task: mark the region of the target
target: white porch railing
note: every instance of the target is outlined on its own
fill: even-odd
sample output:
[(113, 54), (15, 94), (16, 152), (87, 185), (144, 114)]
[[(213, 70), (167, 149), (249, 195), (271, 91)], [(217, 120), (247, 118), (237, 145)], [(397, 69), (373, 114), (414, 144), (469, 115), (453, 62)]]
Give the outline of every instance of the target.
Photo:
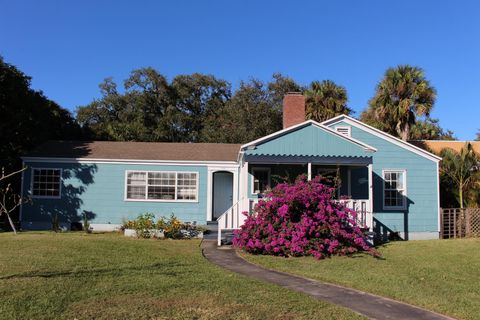
[[(231, 207), (217, 219), (218, 225), (217, 244), (221, 247), (221, 239), (222, 231), (240, 229), (247, 217), (241, 213), (244, 211), (251, 211), (260, 199), (248, 199), (248, 205), (244, 203), (244, 199), (242, 198)], [(344, 204), (348, 208), (357, 212), (357, 223), (363, 228), (367, 228), (372, 229), (373, 223), (373, 218), (372, 209), (370, 205), (370, 201), (367, 199), (346, 199), (342, 200), (336, 200), (336, 202)]]
[(218, 246), (221, 246), (221, 239), (222, 231), (227, 230), (234, 230), (239, 229), (246, 219), (246, 216), (242, 214), (241, 205), (243, 198), (238, 201), (223, 213), (217, 220), (218, 224), (218, 228), (217, 241)]
[(367, 227), (371, 229), (373, 225), (373, 218), (372, 209), (370, 205), (370, 201), (367, 199), (346, 199), (342, 200), (336, 200), (336, 202), (344, 204), (348, 208), (356, 212), (358, 214), (356, 219), (358, 224), (363, 228), (367, 228)]

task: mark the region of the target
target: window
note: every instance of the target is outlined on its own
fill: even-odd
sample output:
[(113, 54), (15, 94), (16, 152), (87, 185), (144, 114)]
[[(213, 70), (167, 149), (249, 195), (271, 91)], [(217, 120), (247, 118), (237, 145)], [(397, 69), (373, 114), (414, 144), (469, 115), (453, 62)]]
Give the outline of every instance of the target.
[(334, 128), (338, 133), (348, 137), (352, 136), (351, 135), (351, 127), (347, 126), (338, 126)]
[(254, 194), (259, 194), (263, 193), (268, 189), (270, 188), (270, 168), (252, 168), (253, 182), (252, 190)]
[(61, 169), (33, 168), (32, 171), (32, 196), (40, 198), (60, 198), (61, 194)]
[(168, 201), (196, 201), (198, 193), (198, 174), (190, 172), (165, 172), (153, 171), (149, 172), (145, 171), (127, 171), (126, 176), (126, 200)]
[(406, 170), (383, 170), (384, 190), (384, 209), (406, 209)]

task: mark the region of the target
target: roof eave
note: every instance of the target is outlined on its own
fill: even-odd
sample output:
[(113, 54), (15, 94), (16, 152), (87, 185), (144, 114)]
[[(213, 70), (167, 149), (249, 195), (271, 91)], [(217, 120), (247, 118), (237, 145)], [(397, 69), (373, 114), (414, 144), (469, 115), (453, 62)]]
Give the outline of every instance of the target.
[(384, 138), (391, 139), (397, 142), (397, 144), (402, 144), (404, 148), (411, 148), (419, 153), (423, 154), (423, 156), (433, 161), (437, 161), (437, 162), (442, 160), (442, 158), (423, 149), (412, 144), (402, 140), (389, 134), (371, 126), (360, 121), (347, 115), (340, 115), (322, 122), (323, 125), (330, 125), (345, 119), (374, 131), (379, 135), (383, 136)]

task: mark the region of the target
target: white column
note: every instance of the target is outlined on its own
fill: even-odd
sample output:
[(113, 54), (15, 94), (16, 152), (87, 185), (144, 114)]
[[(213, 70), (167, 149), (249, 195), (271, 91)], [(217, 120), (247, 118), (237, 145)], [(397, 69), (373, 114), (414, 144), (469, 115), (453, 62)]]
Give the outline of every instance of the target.
[(213, 171), (209, 169), (207, 171), (207, 217), (207, 221), (212, 221), (213, 219), (212, 207), (213, 197), (213, 187), (212, 189), (213, 183)]
[(248, 182), (248, 162), (243, 162), (243, 165), (240, 170), (241, 172), (240, 182), (241, 186), (240, 185), (241, 194), (239, 195), (239, 199), (243, 199), (241, 202), (241, 212), (246, 211), (248, 211), (249, 202), (248, 195), (248, 187), (249, 189)]
[(312, 178), (312, 163), (310, 162), (308, 162), (308, 180), (311, 180)]
[(370, 163), (368, 166), (368, 178), (369, 198), (369, 220), (371, 221), (367, 221), (367, 224), (369, 224), (370, 230), (373, 231), (373, 165)]

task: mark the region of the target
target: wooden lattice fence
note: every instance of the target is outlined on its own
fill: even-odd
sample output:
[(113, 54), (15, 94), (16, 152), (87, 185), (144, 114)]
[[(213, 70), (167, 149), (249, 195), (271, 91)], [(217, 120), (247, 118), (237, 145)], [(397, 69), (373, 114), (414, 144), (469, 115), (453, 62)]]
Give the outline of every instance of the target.
[(448, 238), (479, 237), (480, 237), (480, 208), (466, 208), (462, 209), (458, 208), (454, 208), (450, 209), (442, 209), (441, 222), (441, 237), (445, 239)]

